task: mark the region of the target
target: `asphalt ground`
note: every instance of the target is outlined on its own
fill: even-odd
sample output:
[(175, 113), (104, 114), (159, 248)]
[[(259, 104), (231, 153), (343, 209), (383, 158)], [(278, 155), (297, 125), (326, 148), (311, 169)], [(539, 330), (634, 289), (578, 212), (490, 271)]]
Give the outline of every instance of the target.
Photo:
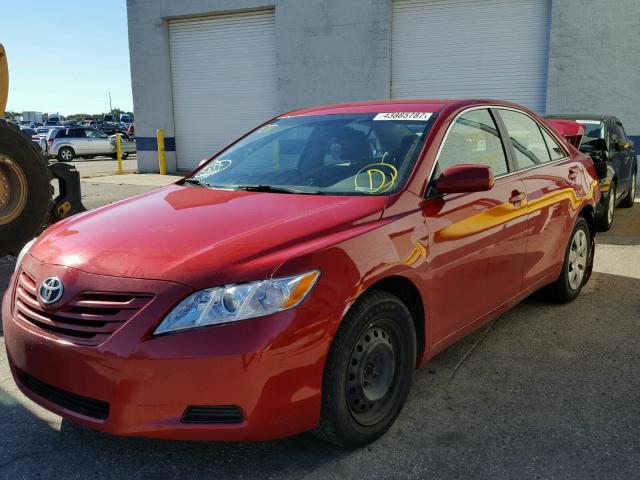
[[(35, 405), (18, 391), (9, 373), (2, 335), (0, 344), (0, 478), (222, 478), (328, 479), (337, 478), (479, 478), (522, 479), (573, 478), (577, 479), (640, 478), (640, 206), (638, 198), (634, 209), (618, 209), (612, 231), (599, 236), (593, 277), (578, 298), (571, 305), (552, 305), (537, 293), (485, 327), (443, 352), (416, 373), (412, 392), (404, 410), (388, 434), (367, 448), (351, 451), (338, 449), (306, 434), (278, 441), (254, 443), (211, 443), (165, 441), (114, 437), (79, 427)], [(83, 182), (86, 204), (92, 207), (153, 188), (149, 186), (113, 185), (92, 185), (88, 179)], [(6, 259), (0, 261), (0, 292), (4, 289), (14, 265)]]

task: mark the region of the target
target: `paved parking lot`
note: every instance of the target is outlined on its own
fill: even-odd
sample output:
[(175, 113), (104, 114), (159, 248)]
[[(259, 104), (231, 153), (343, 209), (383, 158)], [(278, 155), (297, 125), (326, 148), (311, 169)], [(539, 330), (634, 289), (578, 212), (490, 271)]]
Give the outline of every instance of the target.
[[(599, 236), (594, 276), (579, 298), (570, 305), (548, 305), (540, 295), (535, 295), (491, 324), (441, 354), (417, 372), (410, 400), (389, 433), (368, 448), (355, 451), (338, 450), (306, 434), (279, 441), (248, 444), (194, 443), (111, 437), (78, 427), (38, 407), (18, 392), (8, 370), (3, 339), (0, 335), (0, 478), (225, 478), (303, 478), (314, 479), (341, 478), (640, 478), (640, 219), (638, 198), (634, 210), (617, 209), (613, 230)], [(132, 194), (130, 185), (90, 187), (90, 178), (82, 186), (105, 192), (103, 203)], [(0, 262), (0, 291), (4, 290), (12, 265)], [(154, 187), (137, 185), (142, 190)]]
[[(68, 164), (75, 166), (80, 173), (82, 177), (100, 176), (115, 173), (117, 170), (117, 161), (112, 159), (109, 157), (97, 157), (90, 159), (80, 158), (76, 158)], [(122, 161), (123, 165), (123, 171), (128, 172), (134, 172), (137, 168), (137, 156), (134, 154)]]

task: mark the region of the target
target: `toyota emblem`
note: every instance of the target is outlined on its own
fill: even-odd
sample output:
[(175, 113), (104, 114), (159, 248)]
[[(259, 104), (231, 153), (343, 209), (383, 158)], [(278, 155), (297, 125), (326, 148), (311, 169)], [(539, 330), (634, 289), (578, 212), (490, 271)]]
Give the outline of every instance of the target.
[(63, 294), (64, 290), (63, 284), (61, 280), (57, 277), (49, 277), (42, 282), (39, 288), (38, 293), (41, 301), (46, 305), (50, 305), (55, 303), (60, 300)]

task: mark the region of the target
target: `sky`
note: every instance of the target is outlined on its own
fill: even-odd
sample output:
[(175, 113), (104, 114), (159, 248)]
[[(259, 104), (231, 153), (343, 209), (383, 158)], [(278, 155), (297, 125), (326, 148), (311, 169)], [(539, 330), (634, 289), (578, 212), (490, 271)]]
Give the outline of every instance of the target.
[(112, 106), (127, 111), (133, 111), (132, 100), (126, 6), (126, 0), (0, 0), (2, 5), (0, 17), (0, 41), (5, 48), (9, 65), (9, 94), (7, 110), (19, 112), (25, 111), (56, 112), (66, 115), (77, 113), (103, 113), (109, 111), (109, 92), (111, 92)]

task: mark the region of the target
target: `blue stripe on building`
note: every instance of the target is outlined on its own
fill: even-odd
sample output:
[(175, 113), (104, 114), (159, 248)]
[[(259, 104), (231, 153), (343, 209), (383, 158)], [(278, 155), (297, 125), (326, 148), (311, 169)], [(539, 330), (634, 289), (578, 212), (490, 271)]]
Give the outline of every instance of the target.
[[(135, 137), (137, 151), (157, 151), (157, 141), (156, 137)], [(170, 152), (175, 152), (175, 137), (165, 137), (165, 151)]]

